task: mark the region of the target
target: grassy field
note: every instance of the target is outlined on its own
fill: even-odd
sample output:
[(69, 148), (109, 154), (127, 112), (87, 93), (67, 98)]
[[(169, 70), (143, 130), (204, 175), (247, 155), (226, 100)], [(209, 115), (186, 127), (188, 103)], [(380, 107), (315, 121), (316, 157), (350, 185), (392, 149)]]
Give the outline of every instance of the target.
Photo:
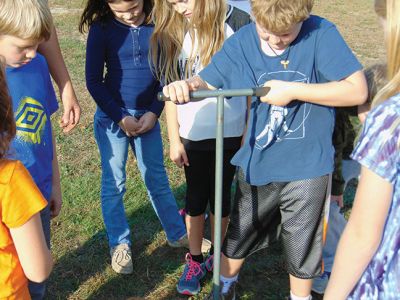
[[(184, 250), (172, 249), (166, 245), (165, 236), (148, 200), (145, 188), (140, 177), (134, 157), (130, 157), (127, 167), (128, 176), (125, 202), (127, 215), (132, 229), (134, 273), (128, 276), (118, 275), (111, 270), (106, 236), (101, 216), (100, 201), (100, 161), (93, 134), (92, 122), (95, 106), (84, 85), (85, 37), (78, 32), (77, 26), (83, 4), (81, 0), (50, 0), (64, 56), (75, 86), (83, 112), (80, 123), (71, 134), (63, 134), (56, 125), (57, 147), (62, 177), (63, 197), (64, 201), (61, 215), (52, 222), (52, 249), (56, 264), (49, 281), (47, 299), (186, 299), (177, 294), (175, 287), (183, 268)], [(378, 25), (372, 6), (372, 0), (333, 0), (327, 1), (317, 0), (314, 12), (335, 22), (349, 44), (361, 61), (366, 65), (376, 62), (384, 56), (383, 43), (383, 34)], [(238, 291), (241, 299), (282, 299), (288, 294), (288, 279), (283, 269), (284, 264), (280, 256), (280, 246), (278, 245), (254, 255), (248, 260), (242, 272)], [(168, 144), (165, 139), (165, 161), (172, 188), (181, 206), (185, 190), (182, 171), (174, 166), (168, 159)], [(210, 289), (211, 276), (205, 280), (205, 287), (200, 295), (192, 299), (202, 299)], [(59, 112), (52, 124), (57, 124), (60, 117)], [(163, 131), (165, 137), (165, 125)]]

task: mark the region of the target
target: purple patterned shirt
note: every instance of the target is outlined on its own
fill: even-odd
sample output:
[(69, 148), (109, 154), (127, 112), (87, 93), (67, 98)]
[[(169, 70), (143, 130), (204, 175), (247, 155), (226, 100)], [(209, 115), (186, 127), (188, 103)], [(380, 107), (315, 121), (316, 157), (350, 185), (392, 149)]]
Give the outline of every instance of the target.
[(399, 149), (400, 145), (400, 95), (399, 93), (371, 111), (368, 116), (360, 139), (351, 157), (356, 160), (373, 172), (390, 182), (394, 187), (391, 206), (387, 217), (381, 244), (348, 299), (356, 300), (386, 299), (400, 299), (400, 183), (399, 179), (400, 155)]

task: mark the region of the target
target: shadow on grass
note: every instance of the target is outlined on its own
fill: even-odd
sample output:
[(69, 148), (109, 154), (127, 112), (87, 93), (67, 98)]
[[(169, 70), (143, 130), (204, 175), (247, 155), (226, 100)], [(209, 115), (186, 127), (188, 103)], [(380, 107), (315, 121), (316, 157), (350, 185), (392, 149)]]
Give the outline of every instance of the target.
[(275, 242), (265, 249), (259, 251), (249, 257), (246, 261), (244, 266), (241, 271), (237, 291), (241, 299), (264, 299), (279, 300), (286, 299), (289, 294), (289, 286), (288, 275), (285, 270), (285, 264), (282, 255), (282, 248), (280, 242)]
[(75, 249), (70, 250), (67, 254), (57, 260), (48, 284), (48, 291), (46, 299), (125, 299), (132, 296), (144, 297), (150, 291), (172, 270), (173, 271), (181, 265), (181, 259), (184, 255), (184, 250), (171, 248), (165, 244), (165, 235), (151, 204), (148, 200), (144, 205), (127, 216), (132, 232), (132, 249), (134, 264), (134, 274), (126, 276), (118, 275), (111, 270), (108, 242), (105, 230), (99, 231), (88, 240)]
[[(127, 215), (132, 231), (134, 271), (131, 275), (118, 275), (111, 269), (109, 251), (107, 238), (104, 230), (98, 232), (80, 246), (58, 259), (48, 285), (48, 293), (46, 299), (128, 299), (132, 300), (147, 299), (188, 299), (188, 297), (180, 295), (176, 292), (176, 285), (183, 268), (186, 249), (175, 249), (168, 246), (165, 241), (165, 235), (149, 201)], [(240, 275), (240, 279), (237, 291), (241, 299), (284, 299), (289, 293), (287, 276), (281, 256), (281, 248), (278, 243), (267, 249), (259, 251), (247, 260)], [(203, 299), (210, 292), (212, 284), (212, 274), (209, 274), (203, 282), (204, 287), (199, 295), (189, 299)], [(184, 188), (178, 187), (174, 192), (181, 207)], [(209, 225), (206, 229), (209, 237)]]
[[(165, 299), (187, 299), (187, 297), (180, 298), (176, 293), (175, 287), (177, 275), (179, 270), (182, 265), (182, 261), (185, 251), (184, 249), (175, 249), (171, 248), (165, 244), (159, 246), (149, 253), (145, 253), (134, 258), (134, 274), (127, 276), (118, 275), (112, 278), (104, 284), (96, 291), (91, 294), (87, 299)], [(144, 252), (142, 247), (139, 251)], [(147, 245), (147, 248), (151, 247), (151, 245)]]

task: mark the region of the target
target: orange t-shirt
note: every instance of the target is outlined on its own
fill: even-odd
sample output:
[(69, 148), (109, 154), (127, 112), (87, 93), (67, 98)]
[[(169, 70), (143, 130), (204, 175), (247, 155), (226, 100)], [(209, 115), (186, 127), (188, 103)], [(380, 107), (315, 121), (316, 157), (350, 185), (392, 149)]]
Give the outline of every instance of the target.
[(14, 300), (31, 299), (29, 294), (27, 282), (28, 282), (21, 265), (12, 239), (10, 233), (9, 228), (18, 228), (27, 222), (30, 218), (41, 210), (47, 205), (47, 201), (43, 197), (30, 175), (21, 162), (10, 160), (0, 160), (0, 299)]

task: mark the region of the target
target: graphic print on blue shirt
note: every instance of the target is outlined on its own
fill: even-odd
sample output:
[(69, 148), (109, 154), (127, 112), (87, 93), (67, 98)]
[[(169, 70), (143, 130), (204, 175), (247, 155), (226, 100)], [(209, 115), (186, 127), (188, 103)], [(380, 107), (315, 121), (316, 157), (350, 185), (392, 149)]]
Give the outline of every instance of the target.
[[(261, 42), (254, 23), (245, 26), (225, 42), (223, 47), (213, 58), (211, 63), (198, 74), (213, 87), (226, 89), (237, 89), (261, 86), (266, 82), (273, 79), (293, 82), (312, 83), (321, 83), (341, 80), (362, 69), (362, 67), (333, 24), (326, 20), (317, 16), (310, 16), (302, 25), (299, 35), (280, 56), (267, 56), (261, 48)], [(333, 155), (332, 136), (334, 124), (334, 108), (295, 100), (284, 107), (280, 107), (262, 103), (259, 98), (253, 98), (244, 144), (232, 160), (233, 164), (239, 166), (243, 171), (248, 182), (253, 185), (263, 185), (272, 182), (286, 182), (317, 177), (331, 173), (333, 169)], [(281, 63), (281, 57), (287, 58), (290, 62), (286, 69)]]
[[(306, 131), (305, 123), (310, 114), (312, 108), (312, 104), (304, 102), (300, 113), (303, 118), (298, 121), (301, 121), (297, 124), (291, 123), (289, 119), (289, 110), (288, 106), (282, 107), (274, 105), (269, 105), (269, 109), (268, 116), (265, 127), (255, 138), (255, 148), (260, 150), (264, 149), (273, 142), (280, 142), (287, 139), (305, 139)], [(257, 86), (262, 87), (267, 81), (274, 80), (281, 80), (295, 82), (309, 83), (309, 78), (304, 74), (298, 71), (290, 70), (283, 70), (279, 71), (264, 73), (257, 79)]]
[(38, 54), (30, 63), (18, 68), (6, 67), (6, 78), (12, 100), (16, 124), (16, 136), (11, 145), (8, 157), (20, 160), (29, 171), (35, 182), (46, 199), (50, 199), (52, 183), (52, 170), (53, 150), (52, 135), (50, 117), (58, 108), (56, 97), (51, 81), (47, 64), (44, 58)]
[(27, 143), (38, 144), (42, 143), (42, 138), (47, 121), (48, 121), (45, 110), (42, 104), (38, 101), (30, 97), (24, 97), (20, 102), (20, 104), (15, 113), (15, 118), (17, 134), (16, 135)]

